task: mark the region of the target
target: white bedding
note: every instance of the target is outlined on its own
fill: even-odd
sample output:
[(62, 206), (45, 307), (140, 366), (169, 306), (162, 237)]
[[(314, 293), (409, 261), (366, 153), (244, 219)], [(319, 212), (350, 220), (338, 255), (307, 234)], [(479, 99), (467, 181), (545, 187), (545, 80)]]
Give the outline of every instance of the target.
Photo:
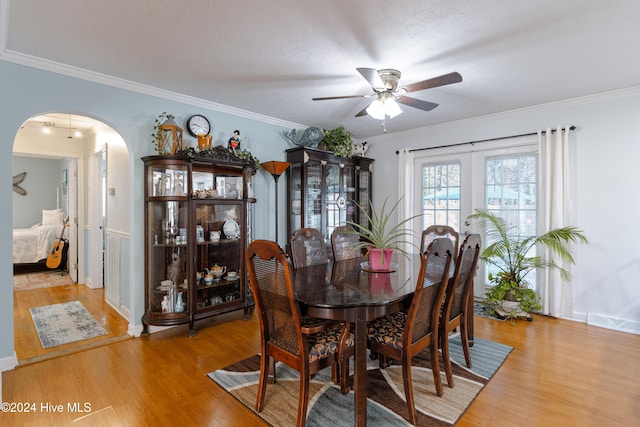
[(60, 236), (63, 225), (58, 224), (54, 225), (42, 225), (26, 229), (13, 229), (13, 264), (26, 263), (34, 263), (47, 258), (52, 249), (54, 243)]

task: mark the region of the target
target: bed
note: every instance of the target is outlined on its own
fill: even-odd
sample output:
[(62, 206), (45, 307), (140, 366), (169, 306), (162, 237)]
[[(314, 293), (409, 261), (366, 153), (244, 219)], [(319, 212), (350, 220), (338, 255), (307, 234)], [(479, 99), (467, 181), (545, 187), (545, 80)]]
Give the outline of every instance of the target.
[(29, 228), (21, 228), (13, 230), (13, 264), (20, 264), (37, 263), (47, 258), (52, 249), (54, 244), (61, 234), (64, 226), (62, 209), (54, 210), (43, 210), (43, 219), (41, 224), (36, 224)]

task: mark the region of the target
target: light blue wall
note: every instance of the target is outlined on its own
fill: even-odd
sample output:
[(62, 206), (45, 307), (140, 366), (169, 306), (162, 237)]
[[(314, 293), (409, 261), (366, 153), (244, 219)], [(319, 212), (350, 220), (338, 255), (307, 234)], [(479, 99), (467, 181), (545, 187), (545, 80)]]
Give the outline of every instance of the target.
[[(285, 159), (284, 149), (290, 148), (278, 133), (282, 130), (291, 128), (274, 124), (190, 105), (57, 74), (7, 62), (0, 61), (0, 151), (0, 182), (11, 182), (13, 142), (20, 126), (29, 118), (35, 115), (52, 112), (62, 112), (90, 116), (107, 124), (122, 136), (130, 153), (131, 196), (130, 217), (131, 231), (128, 264), (121, 271), (129, 271), (128, 283), (132, 284), (123, 300), (131, 301), (131, 325), (139, 325), (144, 307), (144, 235), (144, 228), (134, 224), (144, 224), (143, 165), (140, 157), (155, 154), (154, 147), (150, 140), (154, 120), (163, 110), (173, 114), (179, 124), (195, 112), (206, 115), (212, 124), (214, 145), (225, 142), (235, 129), (241, 130), (242, 136), (251, 136), (251, 152), (262, 161)], [(11, 239), (12, 210), (5, 204), (0, 210), (3, 219), (0, 223), (0, 295), (0, 359), (14, 357)], [(255, 207), (254, 234), (256, 238), (274, 238), (273, 178), (261, 169), (254, 178), (254, 186), (257, 202)], [(9, 200), (11, 186), (0, 186), (0, 199)], [(279, 215), (280, 243), (284, 240), (285, 216)], [(279, 193), (285, 195), (285, 180), (279, 180)], [(285, 197), (279, 197), (280, 210), (284, 211)]]
[(23, 172), (28, 172), (23, 182), (18, 185), (28, 193), (24, 196), (12, 191), (13, 213), (13, 228), (28, 228), (37, 223), (41, 223), (43, 209), (55, 209), (64, 205), (57, 206), (56, 192), (59, 188), (59, 197), (62, 193), (60, 171), (63, 163), (57, 159), (53, 159), (13, 156), (13, 176)]

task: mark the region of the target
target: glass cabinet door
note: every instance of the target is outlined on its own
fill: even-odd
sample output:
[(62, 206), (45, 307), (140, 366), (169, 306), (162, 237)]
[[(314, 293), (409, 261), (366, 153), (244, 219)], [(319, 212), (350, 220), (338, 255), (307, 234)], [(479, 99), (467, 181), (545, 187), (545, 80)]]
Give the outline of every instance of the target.
[[(148, 283), (147, 314), (169, 315), (174, 314), (181, 316), (188, 311), (187, 240), (188, 201), (152, 201), (147, 204), (147, 232), (148, 263), (147, 267)], [(160, 181), (166, 189), (164, 181)]]
[(243, 238), (246, 231), (243, 210), (243, 203), (217, 200), (196, 203), (194, 211), (195, 237), (195, 252), (194, 277), (196, 281), (196, 291), (195, 300), (196, 312), (201, 312), (227, 305), (237, 304), (242, 297), (244, 268), (241, 255)]
[(148, 182), (147, 194), (151, 197), (178, 197), (187, 196), (188, 192), (187, 183), (187, 166), (185, 165), (160, 164), (151, 166), (148, 173), (151, 178)]
[(326, 169), (326, 176), (324, 193), (324, 204), (326, 212), (326, 227), (321, 229), (325, 239), (329, 239), (335, 227), (339, 226), (344, 220), (343, 210), (344, 206), (340, 198), (341, 196), (340, 188), (341, 182), (341, 167), (337, 164), (328, 163), (325, 167)]
[(295, 230), (296, 230), (302, 227), (302, 171), (303, 167), (299, 163), (291, 166), (288, 172), (289, 174), (289, 196), (290, 200), (289, 219), (289, 228)]
[(304, 227), (322, 229), (322, 185), (323, 181), (322, 170), (322, 164), (319, 162), (309, 162), (306, 169), (307, 173), (307, 188), (304, 195), (305, 199), (304, 215), (305, 215)]

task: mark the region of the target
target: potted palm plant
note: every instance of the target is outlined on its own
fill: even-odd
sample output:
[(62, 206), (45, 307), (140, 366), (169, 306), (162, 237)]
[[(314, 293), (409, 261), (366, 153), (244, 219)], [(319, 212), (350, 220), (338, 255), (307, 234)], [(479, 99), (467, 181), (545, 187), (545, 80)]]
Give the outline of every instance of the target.
[(387, 206), (389, 195), (383, 202), (380, 212), (376, 212), (370, 200), (369, 203), (370, 210), (354, 201), (366, 219), (366, 224), (362, 224), (351, 221), (346, 222), (354, 228), (354, 232), (360, 237), (360, 241), (356, 244), (356, 249), (366, 249), (369, 257), (369, 265), (372, 270), (381, 271), (389, 271), (391, 267), (391, 257), (395, 249), (407, 257), (404, 244), (415, 246), (413, 242), (414, 234), (413, 229), (405, 227), (409, 222), (420, 215), (413, 216), (396, 222), (394, 217), (401, 198), (387, 211)]
[(496, 266), (498, 274), (489, 273), (488, 278), (492, 285), (486, 292), (483, 303), (490, 308), (491, 313), (511, 319), (522, 316), (531, 321), (530, 313), (542, 309), (537, 296), (525, 276), (537, 269), (551, 268), (559, 270), (564, 281), (569, 281), (571, 277), (569, 271), (555, 263), (553, 259), (546, 259), (536, 254), (535, 247), (546, 247), (551, 249), (558, 258), (570, 264), (575, 264), (571, 251), (571, 243), (588, 243), (581, 229), (571, 226), (552, 229), (540, 235), (524, 237), (518, 233), (517, 227), (508, 225), (504, 219), (484, 210), (476, 209), (474, 214), (468, 216), (467, 220), (478, 220), (484, 224), (488, 244), (481, 253), (480, 258), (490, 265)]

